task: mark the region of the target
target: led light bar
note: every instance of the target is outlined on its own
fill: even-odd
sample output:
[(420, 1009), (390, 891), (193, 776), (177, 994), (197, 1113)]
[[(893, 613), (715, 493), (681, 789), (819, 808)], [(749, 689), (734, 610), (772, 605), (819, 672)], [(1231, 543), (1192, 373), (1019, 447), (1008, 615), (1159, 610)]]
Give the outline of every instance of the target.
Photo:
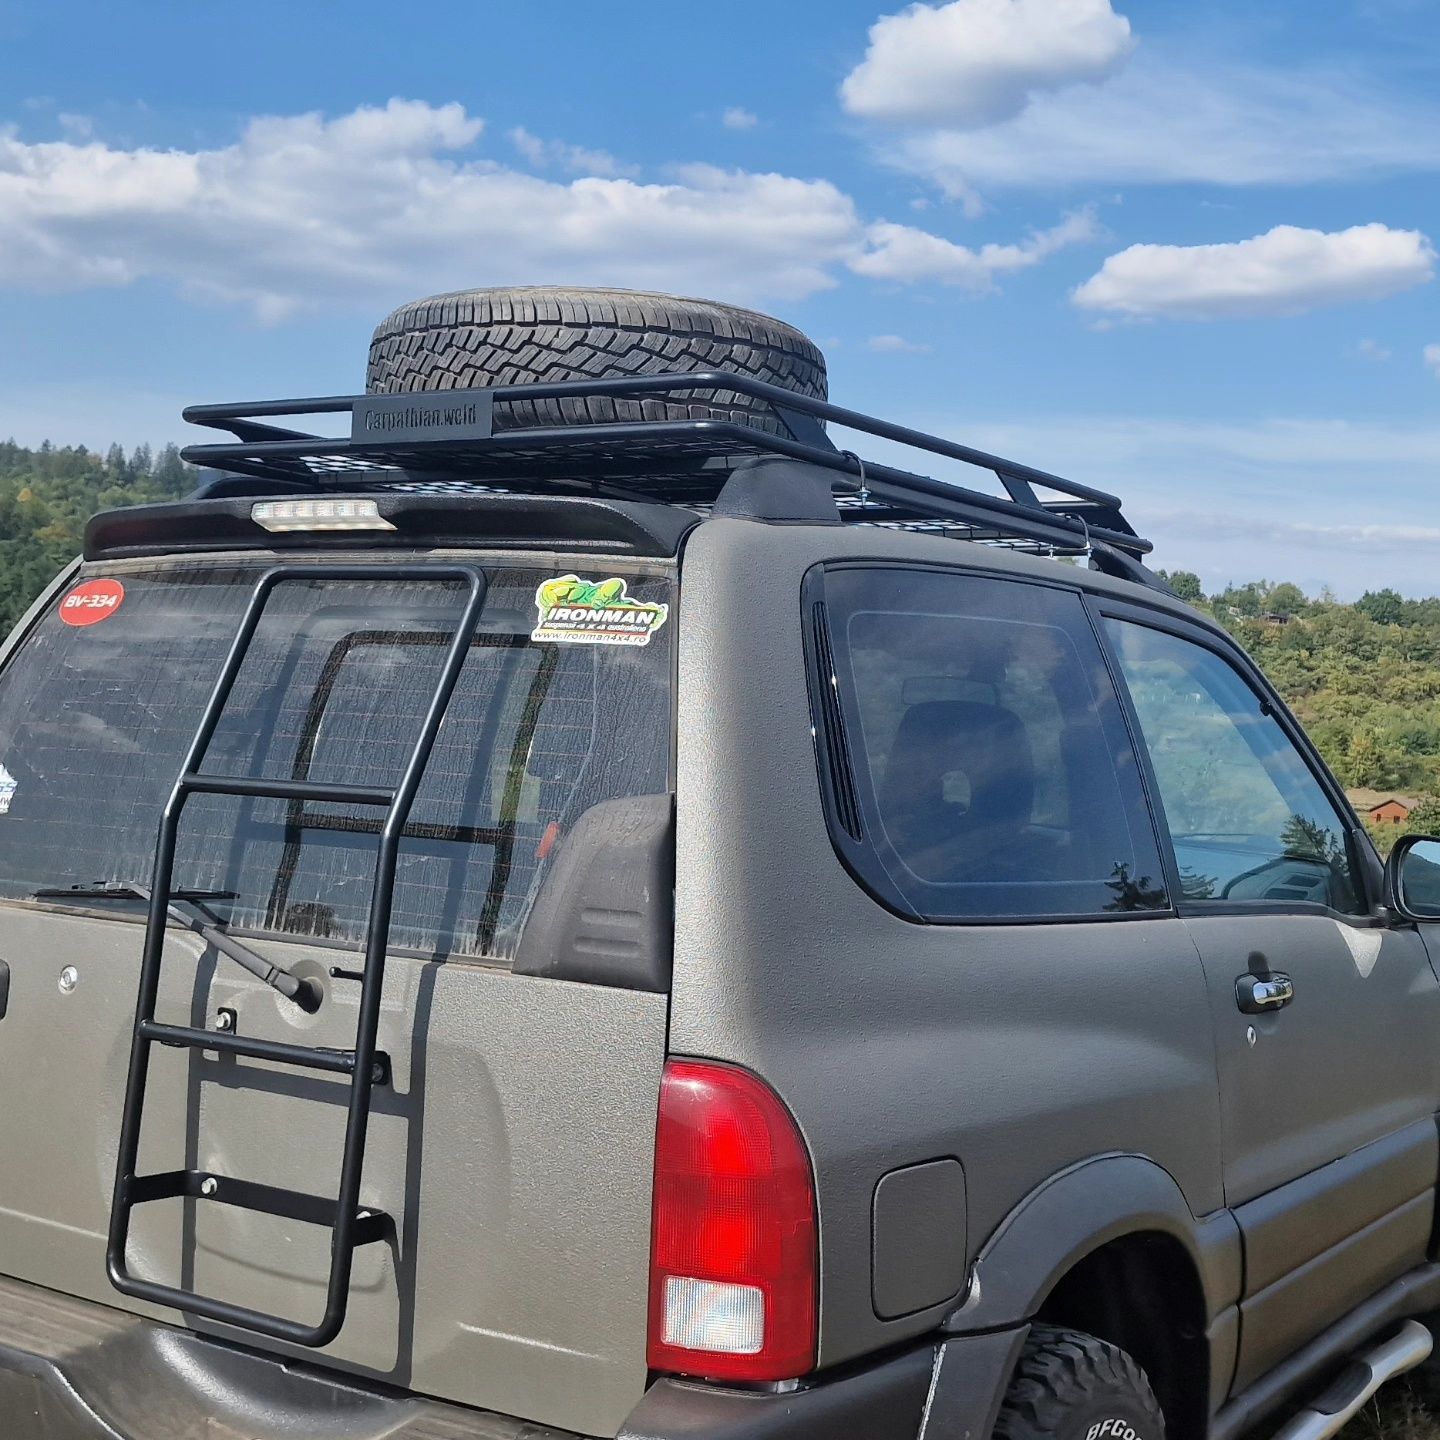
[(396, 527), (380, 515), (377, 500), (361, 498), (335, 498), (331, 499), (304, 499), (256, 502), (251, 509), (251, 519), (270, 532), (325, 531), (394, 531)]

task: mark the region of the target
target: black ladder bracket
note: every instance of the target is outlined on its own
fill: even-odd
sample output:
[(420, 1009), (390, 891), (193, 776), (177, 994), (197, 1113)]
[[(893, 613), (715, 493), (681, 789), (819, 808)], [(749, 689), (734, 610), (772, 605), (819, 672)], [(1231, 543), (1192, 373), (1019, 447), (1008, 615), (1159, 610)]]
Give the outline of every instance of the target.
[[(203, 1029), (165, 1024), (157, 1021), (144, 1021), (139, 1028), (141, 1038), (175, 1048), (189, 1048), (255, 1059), (348, 1076), (355, 1074), (357, 1051), (325, 1047), (302, 1046), (242, 1036), (232, 1031)], [(385, 1086), (389, 1084), (391, 1069), (388, 1054), (375, 1049), (371, 1056), (371, 1085)]]
[[(278, 565), (260, 577), (200, 721), (159, 826), (118, 1151), (106, 1264), (111, 1283), (123, 1294), (312, 1349), (330, 1344), (344, 1324), (355, 1248), (390, 1235), (394, 1229), (385, 1213), (361, 1206), (360, 1197), (372, 1090), (390, 1083), (390, 1059), (377, 1045), (399, 846), (440, 728), (478, 626), (486, 589), (483, 573), (467, 565)], [(240, 1035), (233, 1031), (164, 1024), (155, 1015), (168, 919), (178, 893), (173, 882), (180, 821), (188, 799), (199, 794), (369, 805), (383, 810), (364, 952), (354, 1049), (304, 1046)], [(207, 774), (202, 765), (272, 592), (279, 584), (297, 581), (363, 581), (371, 584), (396, 580), (464, 585), (468, 593), (414, 745), (396, 789)], [(338, 1195), (333, 1200), (212, 1173), (187, 1170), (140, 1176), (137, 1167), (150, 1055), (155, 1044), (255, 1059), (344, 1076), (349, 1090)], [(178, 1198), (213, 1201), (329, 1227), (331, 1260), (323, 1316), (312, 1325), (130, 1274), (127, 1253), (130, 1218), (135, 1205)], [(217, 931), (216, 947), (227, 954)]]
[[(339, 1206), (335, 1200), (203, 1171), (183, 1170), (132, 1177), (126, 1191), (131, 1205), (177, 1198), (214, 1202), (305, 1223), (335, 1229)], [(386, 1240), (393, 1231), (392, 1219), (382, 1210), (361, 1207), (353, 1215), (351, 1233), (356, 1247)]]

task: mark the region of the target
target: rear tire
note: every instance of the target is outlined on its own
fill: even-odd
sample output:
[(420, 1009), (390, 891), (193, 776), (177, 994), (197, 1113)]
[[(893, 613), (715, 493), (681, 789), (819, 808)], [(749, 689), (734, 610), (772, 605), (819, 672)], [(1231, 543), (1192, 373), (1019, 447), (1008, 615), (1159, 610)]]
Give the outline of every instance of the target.
[(1037, 1324), (1031, 1329), (999, 1413), (993, 1433), (997, 1440), (1164, 1440), (1165, 1420), (1145, 1373), (1132, 1357), (1114, 1345), (1083, 1333)]
[[(366, 389), (381, 394), (724, 368), (819, 399), (827, 397), (826, 365), (819, 349), (797, 330), (767, 316), (712, 302), (630, 291), (533, 287), (463, 291), (419, 300), (398, 308), (376, 328), (370, 350)], [(496, 407), (496, 429), (641, 420), (734, 420), (776, 432), (782, 429), (764, 403), (732, 391), (675, 392), (663, 398), (636, 400), (600, 398), (511, 402)]]

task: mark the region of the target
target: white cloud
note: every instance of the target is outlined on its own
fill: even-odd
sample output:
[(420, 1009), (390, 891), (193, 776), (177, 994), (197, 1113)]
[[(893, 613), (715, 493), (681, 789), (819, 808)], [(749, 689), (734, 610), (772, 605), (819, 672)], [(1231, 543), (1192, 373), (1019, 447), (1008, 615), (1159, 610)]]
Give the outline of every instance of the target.
[(622, 166), (610, 152), (570, 144), (559, 140), (543, 140), (522, 127), (516, 126), (508, 132), (507, 137), (518, 152), (535, 168), (547, 168), (553, 165), (571, 173), (602, 177), (613, 177), (634, 172), (632, 167)]
[(1388, 362), (1392, 357), (1392, 351), (1372, 338), (1364, 338), (1357, 343), (1356, 352), (1360, 358), (1377, 363)]
[(968, 129), (991, 125), (1020, 115), (1034, 95), (1106, 78), (1123, 64), (1134, 46), (1127, 19), (1114, 13), (1109, 0), (954, 0), (945, 5), (913, 4), (899, 14), (883, 17), (870, 28), (868, 53), (841, 85), (842, 100), (849, 113), (886, 122), (936, 124)]
[(1333, 233), (1282, 225), (1241, 242), (1192, 246), (1137, 244), (1108, 258), (1098, 273), (1074, 290), (1072, 301), (1083, 309), (1122, 316), (1209, 319), (1263, 315), (1293, 315), (1326, 305), (1383, 298), (1431, 280), (1437, 254), (1427, 237), (1417, 231), (1394, 230), (1374, 222)]
[(721, 117), (721, 123), (725, 128), (735, 130), (746, 130), (755, 128), (759, 123), (759, 116), (744, 107), (736, 106), (726, 108)]
[(1016, 117), (981, 131), (955, 125), (916, 127), (886, 143), (880, 153), (887, 162), (936, 184), (947, 194), (976, 206), (978, 194), (998, 189), (1172, 183), (1222, 186), (1297, 185), (1406, 172), (1432, 173), (1440, 169), (1440, 105), (1393, 97), (1380, 85), (1348, 73), (1291, 66), (1279, 70), (1212, 57), (1175, 56), (1147, 44), (1125, 70), (1103, 84), (1038, 96)]
[(851, 269), (870, 278), (910, 283), (933, 281), (983, 294), (993, 288), (997, 276), (1032, 267), (1065, 246), (1095, 238), (1099, 232), (1092, 210), (1073, 212), (1050, 230), (1035, 232), (1019, 243), (1001, 244), (992, 243), (973, 249), (915, 228), (891, 222), (880, 222), (868, 228), (869, 251), (852, 262)]
[(881, 334), (870, 337), (866, 342), (867, 348), (878, 353), (906, 353), (917, 354), (930, 352), (933, 347), (928, 344), (913, 342), (897, 334)]
[[(987, 289), (993, 275), (1034, 263), (1054, 245), (1041, 235), (1014, 246), (986, 246), (975, 255), (942, 241), (927, 262), (902, 259), (934, 238), (910, 227), (869, 226), (850, 197), (829, 181), (695, 165), (674, 168), (667, 183), (642, 183), (624, 176), (587, 174), (561, 183), (475, 154), (484, 124), (461, 106), (394, 100), (335, 118), (313, 114), (253, 119), (232, 145), (206, 150), (125, 149), (97, 141), (26, 142), (14, 128), (0, 128), (0, 287), (56, 292), (161, 279), (190, 296), (249, 305), (263, 320), (280, 320), (297, 308), (329, 304), (384, 305), (423, 293), (478, 284), (563, 282), (657, 288), (752, 303), (796, 299), (833, 286), (847, 269), (892, 280), (939, 278)], [(510, 136), (532, 163), (596, 167), (610, 158), (517, 131)]]
[(1423, 348), (1422, 355), (1423, 362), (1429, 367), (1436, 376), (1440, 379), (1440, 343), (1430, 343)]

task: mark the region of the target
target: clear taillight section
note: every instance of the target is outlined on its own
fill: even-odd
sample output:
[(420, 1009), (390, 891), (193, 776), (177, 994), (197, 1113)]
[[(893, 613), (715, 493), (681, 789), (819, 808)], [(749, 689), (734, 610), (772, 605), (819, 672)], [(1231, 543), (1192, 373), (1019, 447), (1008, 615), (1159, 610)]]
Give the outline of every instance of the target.
[(657, 1131), (648, 1355), (652, 1369), (716, 1379), (768, 1382), (799, 1377), (815, 1366), (817, 1328), (817, 1245), (813, 1172), (796, 1123), (777, 1096), (757, 1077), (734, 1066), (674, 1059), (665, 1065)]

